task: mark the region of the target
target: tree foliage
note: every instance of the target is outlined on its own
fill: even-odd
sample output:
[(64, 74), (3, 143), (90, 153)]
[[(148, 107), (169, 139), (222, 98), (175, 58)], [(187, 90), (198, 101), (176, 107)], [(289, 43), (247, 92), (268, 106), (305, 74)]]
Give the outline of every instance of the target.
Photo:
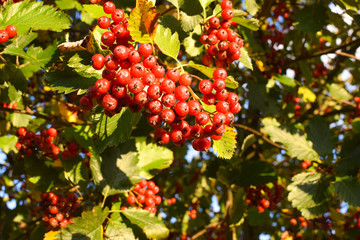
[[(212, 21), (218, 17), (222, 20), (225, 12), (224, 1), (202, 0), (136, 0), (114, 0), (117, 9), (123, 9), (125, 20), (120, 22), (124, 32), (106, 47), (104, 37), (110, 30), (101, 28), (101, 18), (115, 19), (113, 15), (104, 12), (104, 1), (92, 0), (22, 1), (0, 0), (0, 220), (0, 239), (257, 239), (264, 235), (272, 239), (357, 239), (360, 235), (360, 184), (359, 180), (360, 156), (359, 30), (360, 24), (359, 3), (349, 0), (300, 1), (232, 0), (232, 21), (221, 21), (221, 30), (228, 23), (227, 39), (212, 44), (210, 38), (221, 38), (220, 29), (215, 29)], [(208, 79), (215, 84), (214, 74), (221, 68), (226, 68), (227, 74), (223, 79), (227, 90), (239, 98), (241, 109), (225, 127), (221, 134), (210, 134), (198, 138), (211, 142), (211, 148), (199, 151), (200, 140), (191, 141), (181, 132), (184, 141), (161, 145), (165, 133), (149, 126), (149, 116), (157, 115), (130, 103), (112, 111), (104, 110), (103, 97), (95, 96), (88, 111), (84, 106), (83, 97), (93, 94), (92, 89), (98, 80), (114, 74), (111, 87), (117, 86), (119, 71), (137, 63), (118, 59), (113, 72), (94, 69), (93, 56), (99, 54), (104, 57), (115, 52), (114, 46), (123, 44), (123, 36), (128, 38), (124, 46), (140, 51), (140, 43), (149, 43), (158, 65), (164, 67), (168, 79), (171, 70), (192, 75), (192, 81), (188, 86), (190, 99), (198, 101), (201, 107), (211, 118), (210, 126), (220, 108), (217, 103), (209, 104), (197, 86), (200, 81)], [(230, 34), (234, 34), (239, 48), (233, 51), (221, 50), (220, 42), (230, 43)], [(9, 25), (16, 26), (17, 34), (3, 43), (1, 31)], [(192, 125), (201, 126), (193, 115), (186, 119)], [(144, 195), (159, 203), (145, 202)], [(177, 128), (165, 122), (163, 129)], [(214, 90), (206, 96), (221, 94)], [(212, 58), (206, 65), (206, 55)], [(164, 81), (162, 76), (153, 81)], [(128, 84), (124, 91), (131, 91)]]

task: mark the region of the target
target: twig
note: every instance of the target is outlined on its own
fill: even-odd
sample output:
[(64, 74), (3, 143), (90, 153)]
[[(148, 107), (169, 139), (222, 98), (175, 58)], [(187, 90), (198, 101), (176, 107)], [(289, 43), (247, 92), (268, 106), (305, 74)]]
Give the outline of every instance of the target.
[(263, 140), (276, 147), (283, 150), (287, 150), (285, 148), (280, 145), (275, 143), (268, 138), (264, 136), (264, 135), (257, 131), (244, 125), (240, 124), (233, 124), (233, 126), (238, 127), (245, 130), (253, 133), (258, 136), (260, 136)]
[(325, 54), (334, 53), (338, 50), (341, 49), (342, 49), (354, 44), (360, 43), (360, 38), (356, 39), (347, 43), (345, 43), (336, 47), (327, 49), (322, 51), (316, 52), (315, 54), (307, 56), (302, 56), (296, 59), (285, 64), (287, 66), (299, 61), (314, 58)]
[(344, 56), (355, 59), (355, 60), (360, 61), (360, 59), (355, 56), (355, 55), (343, 52), (338, 51), (334, 53), (336, 53), (336, 54)]
[(6, 111), (12, 113), (18, 113), (23, 114), (30, 115), (42, 118), (48, 120), (53, 120), (53, 118), (49, 116), (42, 114), (38, 112), (35, 112), (28, 108), (24, 110), (16, 109), (1, 107), (0, 108), (1, 111)]

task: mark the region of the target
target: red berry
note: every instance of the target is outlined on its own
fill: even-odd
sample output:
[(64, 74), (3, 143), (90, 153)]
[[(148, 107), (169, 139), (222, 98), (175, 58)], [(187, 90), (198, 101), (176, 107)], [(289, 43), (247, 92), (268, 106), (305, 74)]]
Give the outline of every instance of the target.
[(99, 18), (98, 19), (97, 23), (99, 27), (103, 29), (108, 29), (106, 28), (110, 27), (111, 22), (109, 18), (105, 16), (103, 16)]
[(210, 27), (216, 29), (220, 26), (220, 21), (218, 17), (214, 16), (215, 17), (211, 17), (209, 20)]
[(225, 0), (221, 2), (221, 7), (223, 10), (226, 9), (232, 9), (232, 5), (233, 6), (231, 1), (229, 0)]
[(189, 107), (187, 103), (185, 102), (178, 102), (175, 106), (174, 111), (175, 109), (176, 114), (180, 116), (181, 117), (182, 117), (186, 116), (189, 112)]
[(131, 205), (135, 204), (136, 202), (136, 197), (134, 195), (130, 194), (127, 198), (127, 202)]
[(80, 100), (80, 106), (82, 109), (87, 110), (87, 111), (92, 109), (93, 107), (93, 103), (91, 98), (87, 96), (83, 96)]
[(139, 50), (140, 54), (145, 57), (146, 57), (150, 56), (153, 52), (153, 48), (151, 44), (149, 43), (142, 43), (141, 45), (140, 43)]
[(209, 113), (203, 112), (199, 112), (201, 113), (197, 113), (195, 117), (195, 119), (196, 123), (201, 125), (205, 125), (209, 122), (210, 118), (208, 114)]
[(182, 74), (180, 77), (179, 82), (181, 85), (186, 86), (190, 86), (192, 81), (192, 78), (190, 74)]
[(234, 14), (232, 10), (230, 9), (223, 9), (222, 14), (222, 18), (225, 20), (229, 20), (233, 18)]
[(105, 13), (110, 14), (112, 14), (116, 8), (115, 4), (113, 2), (109, 1), (107, 2), (105, 2), (104, 6), (103, 4), (103, 9)]
[(100, 94), (104, 94), (108, 92), (110, 88), (110, 82), (108, 80), (104, 79), (100, 79), (95, 82), (95, 87), (96, 91)]
[(11, 25), (7, 25), (9, 26), (6, 26), (5, 30), (8, 34), (11, 39), (13, 37), (16, 36), (17, 32), (17, 28), (16, 30), (15, 26)]
[(186, 101), (189, 97), (190, 94), (188, 88), (184, 86), (180, 85), (181, 86), (176, 87), (175, 92), (175, 96), (178, 101)]
[(0, 43), (4, 43), (8, 41), (9, 37), (9, 36), (8, 32), (4, 30), (0, 30)]
[(112, 20), (116, 23), (119, 23), (124, 20), (125, 15), (123, 11), (124, 10), (119, 9), (116, 9), (112, 12), (111, 16)]
[(297, 220), (295, 218), (291, 218), (293, 219), (290, 219), (290, 223), (291, 225), (296, 226), (297, 224)]
[(111, 111), (116, 109), (118, 102), (116, 98), (110, 94), (107, 94), (103, 97), (102, 102), (102, 106), (103, 106), (105, 110)]
[(208, 80), (202, 80), (199, 84), (199, 86), (198, 86), (201, 93), (206, 94), (204, 95), (209, 94), (210, 94), (213, 89), (212, 82)]

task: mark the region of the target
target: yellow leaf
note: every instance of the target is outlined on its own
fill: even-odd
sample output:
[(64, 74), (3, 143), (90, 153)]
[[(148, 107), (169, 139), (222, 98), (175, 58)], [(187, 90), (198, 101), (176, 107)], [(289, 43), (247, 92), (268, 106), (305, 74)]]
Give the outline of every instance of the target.
[(260, 71), (263, 72), (265, 71), (264, 65), (262, 61), (261, 60), (257, 60), (256, 63)]
[(300, 96), (303, 101), (308, 102), (314, 102), (316, 99), (316, 95), (308, 88), (304, 86), (300, 86), (302, 87), (299, 87), (298, 91), (298, 95)]
[(53, 166), (56, 167), (63, 167), (63, 165), (60, 159), (56, 159), (55, 161), (54, 159)]
[(58, 233), (59, 235), (60, 231), (51, 231), (47, 232), (44, 236), (44, 239), (42, 240), (57, 240), (58, 238), (56, 237)]
[(81, 124), (85, 122), (79, 118), (80, 109), (76, 106), (71, 104), (62, 102), (58, 102), (58, 107), (60, 115), (67, 121), (71, 123), (76, 123)]

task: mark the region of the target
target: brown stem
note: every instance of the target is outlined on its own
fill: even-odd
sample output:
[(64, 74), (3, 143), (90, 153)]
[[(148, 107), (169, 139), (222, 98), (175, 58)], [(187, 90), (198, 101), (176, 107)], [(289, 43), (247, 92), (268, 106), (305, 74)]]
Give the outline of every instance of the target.
[(301, 56), (285, 65), (290, 65), (294, 63), (299, 61), (313, 58), (326, 54), (331, 53), (335, 53), (337, 50), (342, 49), (354, 44), (360, 43), (360, 38), (354, 40), (343, 44), (338, 46), (321, 51), (318, 52), (313, 54), (314, 55), (305, 56)]
[(336, 53), (336, 54), (344, 56), (355, 59), (355, 60), (360, 61), (360, 59), (355, 56), (355, 55), (343, 52), (338, 51), (334, 53)]
[(285, 148), (280, 145), (275, 143), (268, 138), (264, 136), (264, 135), (257, 131), (244, 125), (240, 124), (233, 124), (233, 126), (240, 128), (253, 133), (258, 136), (260, 136), (263, 140), (276, 147), (283, 150), (287, 150)]
[(24, 110), (16, 109), (1, 107), (0, 108), (1, 111), (6, 111), (12, 113), (18, 113), (23, 114), (30, 115), (42, 118), (48, 120), (53, 120), (53, 118), (49, 116), (36, 112), (32, 111), (31, 109), (27, 108)]

